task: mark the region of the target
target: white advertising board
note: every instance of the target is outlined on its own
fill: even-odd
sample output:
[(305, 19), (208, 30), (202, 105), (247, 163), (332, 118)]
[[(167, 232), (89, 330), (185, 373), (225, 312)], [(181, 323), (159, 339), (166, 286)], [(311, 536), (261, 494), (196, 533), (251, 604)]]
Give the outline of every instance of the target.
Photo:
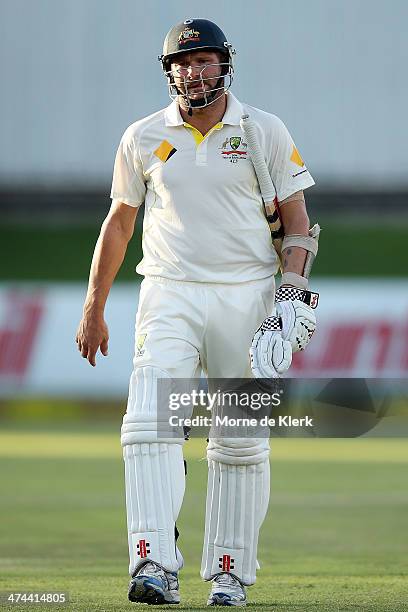
[[(126, 396), (129, 377), (132, 369), (135, 315), (140, 287), (136, 284), (116, 284), (111, 291), (106, 310), (106, 319), (110, 332), (109, 353), (108, 358), (98, 354), (96, 368), (92, 368), (79, 354), (74, 341), (86, 289), (83, 285), (61, 284), (30, 285), (6, 284), (0, 286), (0, 396), (33, 395), (68, 397), (121, 398)], [(339, 279), (334, 281), (316, 279), (312, 289), (320, 292), (320, 300), (317, 312), (318, 328), (307, 350), (296, 355), (290, 372), (291, 376), (322, 378), (342, 377), (391, 378), (408, 378), (408, 284), (404, 281)]]

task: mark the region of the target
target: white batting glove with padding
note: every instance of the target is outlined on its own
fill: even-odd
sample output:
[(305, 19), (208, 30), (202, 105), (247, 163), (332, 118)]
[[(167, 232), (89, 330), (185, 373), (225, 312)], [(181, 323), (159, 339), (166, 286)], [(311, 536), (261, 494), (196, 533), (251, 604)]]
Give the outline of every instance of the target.
[(277, 378), (290, 367), (292, 360), (292, 350), (290, 342), (284, 340), (280, 331), (274, 331), (266, 327), (270, 322), (279, 326), (279, 320), (277, 316), (267, 318), (254, 335), (251, 346), (249, 351), (252, 371), (255, 378)]
[(318, 305), (318, 294), (291, 286), (283, 286), (278, 289), (275, 297), (276, 303), (271, 316), (265, 319), (255, 334), (249, 351), (252, 371), (256, 378), (277, 378), (290, 367), (292, 360), (292, 353), (302, 350), (307, 346), (316, 328), (316, 318), (313, 311)]
[(293, 352), (303, 351), (309, 342), (316, 328), (316, 317), (314, 311), (318, 304), (319, 294), (292, 286), (282, 286), (276, 292), (274, 314), (280, 318), (282, 327), (282, 335), (284, 339), (290, 341)]

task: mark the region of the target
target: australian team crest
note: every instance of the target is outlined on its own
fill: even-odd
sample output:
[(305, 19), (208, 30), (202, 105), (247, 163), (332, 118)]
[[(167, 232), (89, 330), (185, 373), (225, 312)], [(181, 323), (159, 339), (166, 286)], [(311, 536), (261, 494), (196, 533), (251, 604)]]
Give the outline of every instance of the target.
[(221, 146), (221, 153), (223, 157), (232, 163), (237, 163), (241, 159), (246, 159), (248, 154), (247, 151), (247, 143), (243, 141), (242, 136), (232, 136), (224, 141)]
[(229, 140), (230, 145), (233, 150), (237, 150), (238, 149), (241, 142), (241, 137), (231, 137)]
[(194, 40), (192, 41), (199, 42), (200, 40), (200, 32), (195, 30), (192, 28), (185, 28), (180, 34), (178, 38), (178, 41), (180, 45), (182, 45), (188, 42)]

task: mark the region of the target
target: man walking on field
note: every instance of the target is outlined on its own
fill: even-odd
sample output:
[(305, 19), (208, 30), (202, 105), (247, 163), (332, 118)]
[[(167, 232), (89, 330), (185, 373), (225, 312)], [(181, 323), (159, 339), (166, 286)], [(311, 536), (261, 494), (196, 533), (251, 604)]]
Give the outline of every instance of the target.
[[(204, 19), (188, 19), (172, 28), (166, 37), (161, 61), (173, 101), (168, 107), (134, 123), (124, 133), (116, 156), (111, 197), (112, 205), (95, 248), (83, 316), (77, 334), (78, 351), (94, 366), (98, 347), (105, 356), (108, 348), (108, 331), (103, 315), (108, 293), (123, 260), (139, 208), (144, 201), (143, 258), (136, 269), (143, 276), (136, 322), (135, 355), (121, 437), (124, 455), (131, 580), (128, 599), (137, 602), (161, 604), (179, 603), (178, 572), (183, 562), (175, 540), (175, 524), (183, 499), (185, 485), (182, 440), (157, 438), (157, 380), (195, 377), (202, 369), (209, 378), (276, 377), (289, 368), (293, 351), (305, 348), (315, 328), (315, 316), (311, 308), (304, 263), (309, 251), (316, 254), (316, 240), (310, 236), (303, 190), (315, 184), (283, 123), (275, 116), (239, 102), (229, 90), (233, 76), (233, 48), (217, 25)], [(258, 535), (269, 501), (269, 440), (256, 438), (210, 440), (207, 449), (209, 473), (201, 576), (212, 583), (207, 605), (245, 606), (246, 588), (256, 580)], [(259, 141), (273, 182), (285, 235), (282, 246), (283, 273), (280, 287), (276, 293), (274, 277), (281, 263), (274, 248), (256, 176), (240, 121), (245, 113), (255, 122)], [(279, 327), (270, 323), (279, 316)], [(247, 352), (251, 346), (252, 368)]]

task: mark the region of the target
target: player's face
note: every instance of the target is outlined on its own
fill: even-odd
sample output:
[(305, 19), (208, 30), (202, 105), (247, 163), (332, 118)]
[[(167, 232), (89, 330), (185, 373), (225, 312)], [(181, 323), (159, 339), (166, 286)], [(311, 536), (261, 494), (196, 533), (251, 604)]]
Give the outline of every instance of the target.
[(209, 51), (196, 51), (188, 53), (184, 53), (177, 57), (177, 61), (172, 62), (171, 69), (175, 85), (182, 93), (187, 95), (192, 100), (197, 100), (202, 98), (204, 93), (215, 88), (222, 71), (222, 67), (220, 64), (220, 56), (217, 52)]

